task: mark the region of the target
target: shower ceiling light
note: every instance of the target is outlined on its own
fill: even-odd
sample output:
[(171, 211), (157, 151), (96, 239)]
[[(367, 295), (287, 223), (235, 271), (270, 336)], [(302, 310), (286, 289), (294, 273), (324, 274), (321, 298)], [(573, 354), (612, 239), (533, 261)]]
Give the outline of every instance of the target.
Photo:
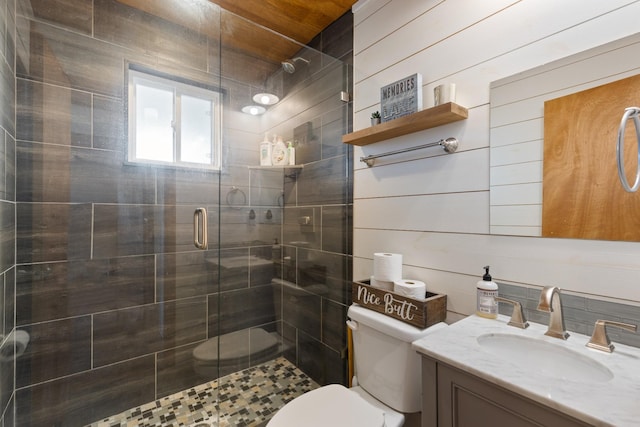
[(253, 101), (259, 104), (266, 105), (272, 105), (278, 102), (279, 101), (279, 97), (273, 94), (269, 93), (258, 93), (253, 96)]
[(247, 114), (254, 115), (254, 116), (263, 114), (266, 110), (264, 107), (256, 105), (249, 105), (242, 108), (242, 112)]

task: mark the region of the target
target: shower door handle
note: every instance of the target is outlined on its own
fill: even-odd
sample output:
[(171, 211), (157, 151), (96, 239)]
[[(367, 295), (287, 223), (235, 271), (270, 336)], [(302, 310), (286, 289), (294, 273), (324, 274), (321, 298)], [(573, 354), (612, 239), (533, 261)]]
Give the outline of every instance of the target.
[(196, 248), (204, 250), (208, 249), (208, 236), (207, 213), (205, 208), (197, 208), (194, 212), (194, 217), (193, 221), (194, 225), (194, 244)]

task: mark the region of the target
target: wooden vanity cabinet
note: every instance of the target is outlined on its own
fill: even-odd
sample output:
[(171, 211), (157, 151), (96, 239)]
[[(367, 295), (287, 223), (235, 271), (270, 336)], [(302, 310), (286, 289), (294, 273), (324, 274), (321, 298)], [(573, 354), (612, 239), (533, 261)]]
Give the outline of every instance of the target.
[(422, 427), (500, 427), (504, 426), (515, 427), (538, 427), (543, 426), (556, 427), (590, 426), (590, 425), (504, 388), (481, 379), (473, 375), (430, 358), (422, 356), (422, 384), (423, 392)]

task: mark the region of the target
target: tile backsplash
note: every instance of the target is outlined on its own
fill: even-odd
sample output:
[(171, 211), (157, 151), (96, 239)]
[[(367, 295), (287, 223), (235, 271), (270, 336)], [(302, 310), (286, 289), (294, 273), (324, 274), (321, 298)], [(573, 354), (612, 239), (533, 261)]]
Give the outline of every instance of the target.
[[(640, 307), (569, 294), (561, 293), (561, 298), (565, 324), (568, 331), (590, 336), (593, 332), (595, 322), (600, 319), (605, 320), (610, 320), (638, 325), (640, 326)], [(529, 321), (547, 325), (549, 320), (549, 314), (537, 310), (540, 293), (540, 289), (499, 283), (499, 296), (518, 301), (522, 304), (526, 316)], [(630, 332), (617, 328), (607, 328), (608, 335), (614, 344), (619, 343), (636, 347), (640, 347), (640, 334)], [(512, 308), (507, 304), (499, 304), (499, 314), (510, 315)]]

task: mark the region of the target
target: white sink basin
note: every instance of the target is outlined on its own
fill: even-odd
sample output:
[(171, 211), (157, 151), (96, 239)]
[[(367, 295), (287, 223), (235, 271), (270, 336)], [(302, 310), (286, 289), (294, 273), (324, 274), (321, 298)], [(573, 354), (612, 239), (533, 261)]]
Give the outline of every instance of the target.
[(511, 334), (492, 333), (478, 336), (477, 341), (481, 348), (503, 360), (530, 368), (532, 373), (536, 375), (540, 374), (556, 380), (567, 380), (587, 382), (607, 382), (613, 378), (613, 374), (607, 367), (592, 359), (575, 351), (542, 340)]

